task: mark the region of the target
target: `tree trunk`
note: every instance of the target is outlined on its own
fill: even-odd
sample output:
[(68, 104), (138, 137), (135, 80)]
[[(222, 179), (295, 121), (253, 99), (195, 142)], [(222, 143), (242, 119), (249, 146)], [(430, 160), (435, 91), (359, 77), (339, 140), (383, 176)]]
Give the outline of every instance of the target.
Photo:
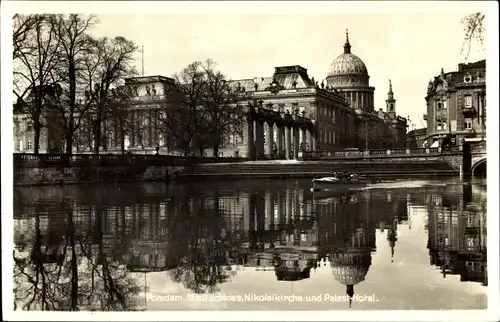
[(219, 154), (218, 151), (219, 153), (219, 145), (218, 143), (214, 143), (213, 146), (213, 157), (217, 158)]
[(94, 154), (98, 155), (101, 141), (101, 118), (99, 114), (95, 124), (95, 135), (94, 150)]
[(190, 150), (189, 146), (185, 146), (183, 150), (184, 156), (186, 156), (186, 158), (189, 154)]
[(37, 115), (34, 120), (34, 154), (37, 155), (39, 154), (39, 147), (41, 126), (39, 118), (41, 116)]
[(123, 129), (122, 128), (120, 132), (121, 143), (120, 141), (121, 151), (122, 155), (126, 154), (125, 153), (125, 134)]
[(73, 139), (73, 130), (71, 124), (70, 126), (70, 130), (69, 128), (66, 134), (66, 154), (71, 155), (72, 155)]
[(78, 309), (78, 265), (76, 253), (75, 233), (74, 226), (73, 218), (73, 214), (72, 210), (68, 210), (67, 215), (67, 229), (68, 237), (70, 245), (72, 251), (70, 263), (71, 271), (71, 278), (70, 307), (70, 311), (77, 311)]

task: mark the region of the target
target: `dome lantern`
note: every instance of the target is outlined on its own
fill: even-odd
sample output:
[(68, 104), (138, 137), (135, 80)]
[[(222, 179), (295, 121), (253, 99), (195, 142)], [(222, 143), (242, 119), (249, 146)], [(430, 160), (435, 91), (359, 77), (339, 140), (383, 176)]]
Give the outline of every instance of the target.
[(349, 42), (348, 31), (348, 29), (346, 29), (346, 41), (344, 45), (344, 54), (350, 54), (351, 52), (351, 46)]

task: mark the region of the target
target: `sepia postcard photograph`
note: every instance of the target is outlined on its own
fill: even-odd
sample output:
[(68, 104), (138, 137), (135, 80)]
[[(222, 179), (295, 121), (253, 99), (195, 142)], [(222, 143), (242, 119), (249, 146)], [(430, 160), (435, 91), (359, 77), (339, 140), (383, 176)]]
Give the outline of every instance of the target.
[(5, 1), (1, 6), (2, 288), (3, 320), (94, 321), (200, 320), (229, 321), (292, 320), (497, 321), (500, 317), (499, 304), (498, 139), (498, 3), (481, 1), (79, 1)]

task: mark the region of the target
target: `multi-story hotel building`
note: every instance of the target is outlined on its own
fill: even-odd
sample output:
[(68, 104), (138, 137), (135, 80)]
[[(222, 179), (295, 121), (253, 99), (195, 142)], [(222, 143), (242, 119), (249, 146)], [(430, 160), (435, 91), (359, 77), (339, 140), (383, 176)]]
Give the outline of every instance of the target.
[(468, 64), (458, 64), (458, 71), (454, 71), (445, 73), (442, 68), (440, 75), (434, 77), (434, 80), (429, 81), (426, 99), (427, 103), (427, 113), (424, 117), (427, 121), (427, 144), (432, 145), (435, 141), (434, 145), (459, 144), (465, 140), (473, 141), (478, 140), (485, 139), (486, 135), (486, 59)]

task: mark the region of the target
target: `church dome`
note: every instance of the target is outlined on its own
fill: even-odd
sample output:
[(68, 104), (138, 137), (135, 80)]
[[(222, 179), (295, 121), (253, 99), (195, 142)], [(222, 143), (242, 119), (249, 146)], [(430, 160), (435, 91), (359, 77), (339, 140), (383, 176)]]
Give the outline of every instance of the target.
[(351, 46), (349, 42), (348, 34), (346, 34), (346, 42), (344, 45), (344, 53), (337, 57), (331, 64), (327, 76), (327, 80), (328, 84), (335, 87), (350, 86), (356, 86), (360, 85), (367, 86), (369, 85), (369, 77), (366, 65), (359, 57), (351, 53)]
[(355, 253), (342, 253), (332, 254), (332, 258), (330, 262), (334, 279), (344, 285), (355, 285), (365, 280), (367, 274), (371, 265), (371, 252), (357, 252)]
[(328, 76), (354, 75), (368, 75), (368, 72), (366, 66), (362, 60), (357, 56), (351, 53), (344, 53), (337, 57), (332, 63), (328, 72)]

